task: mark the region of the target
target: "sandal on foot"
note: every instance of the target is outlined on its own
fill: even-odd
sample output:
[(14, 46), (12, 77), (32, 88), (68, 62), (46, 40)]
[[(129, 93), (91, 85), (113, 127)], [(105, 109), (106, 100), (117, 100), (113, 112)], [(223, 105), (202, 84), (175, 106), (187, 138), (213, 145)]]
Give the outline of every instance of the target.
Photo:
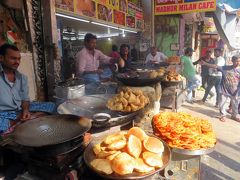
[(219, 118), (220, 121), (225, 122), (226, 121), (226, 117), (224, 116), (223, 116)]
[(240, 117), (232, 117), (232, 119), (238, 122), (240, 122)]

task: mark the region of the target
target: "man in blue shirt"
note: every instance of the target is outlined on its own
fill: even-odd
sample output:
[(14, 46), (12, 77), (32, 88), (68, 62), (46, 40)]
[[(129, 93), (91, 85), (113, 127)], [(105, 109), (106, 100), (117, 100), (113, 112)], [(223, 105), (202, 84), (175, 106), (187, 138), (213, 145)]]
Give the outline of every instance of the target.
[[(50, 113), (54, 111), (55, 107), (54, 103), (30, 103), (28, 91), (28, 84), (27, 77), (21, 73), (17, 70), (20, 64), (21, 58), (20, 52), (16, 46), (5, 44), (0, 47), (0, 107), (0, 132), (3, 132), (9, 129), (10, 125), (11, 125), (10, 120), (28, 120), (37, 115), (36, 112), (46, 112)], [(35, 113), (30, 113), (30, 111), (35, 112)]]
[(24, 75), (18, 72), (17, 69), (20, 63), (20, 59), (21, 59), (20, 53), (16, 47), (15, 46), (7, 45), (3, 45), (1, 49), (0, 64), (0, 70), (1, 74), (0, 79), (0, 87), (1, 85), (0, 94), (1, 92), (0, 101), (0, 111), (22, 110), (21, 116), (20, 118), (24, 120), (28, 120), (31, 116), (29, 110), (29, 105), (28, 86), (27, 77)]

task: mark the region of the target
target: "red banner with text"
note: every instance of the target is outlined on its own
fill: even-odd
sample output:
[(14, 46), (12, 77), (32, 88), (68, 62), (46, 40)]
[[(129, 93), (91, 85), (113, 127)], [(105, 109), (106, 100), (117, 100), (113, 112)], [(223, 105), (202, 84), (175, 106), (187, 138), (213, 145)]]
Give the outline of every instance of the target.
[(175, 14), (189, 13), (194, 12), (200, 12), (215, 11), (216, 9), (216, 0), (155, 0), (155, 15)]

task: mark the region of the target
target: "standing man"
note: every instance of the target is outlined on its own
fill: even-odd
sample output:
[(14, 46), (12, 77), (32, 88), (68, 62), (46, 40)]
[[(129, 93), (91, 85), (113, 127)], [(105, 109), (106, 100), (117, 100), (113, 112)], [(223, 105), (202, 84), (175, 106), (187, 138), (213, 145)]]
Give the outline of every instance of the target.
[(239, 122), (240, 122), (240, 118), (238, 110), (240, 93), (240, 56), (233, 56), (232, 59), (232, 65), (228, 66), (220, 66), (209, 64), (205, 63), (207, 62), (201, 62), (204, 64), (217, 70), (222, 72), (223, 75), (220, 87), (220, 94), (221, 98), (220, 107), (220, 111), (221, 117), (220, 115), (220, 120), (224, 122), (226, 119), (226, 115), (227, 101), (229, 97), (231, 101), (231, 106), (232, 110), (231, 114), (233, 119)]
[(156, 47), (153, 46), (152, 48), (151, 46), (150, 53), (147, 55), (145, 63), (148, 65), (152, 65), (162, 63), (160, 62), (164, 62), (169, 58), (161, 52), (158, 52)]
[(192, 91), (197, 88), (200, 84), (201, 83), (199, 79), (197, 78), (196, 74), (196, 70), (191, 59), (193, 53), (193, 49), (188, 47), (185, 51), (185, 55), (181, 57), (181, 61), (182, 71), (183, 76), (187, 79), (187, 102), (189, 103), (193, 103), (192, 96)]
[[(203, 87), (205, 91), (207, 87), (207, 85), (209, 74), (209, 67), (205, 65), (201, 65), (201, 71), (202, 85), (202, 89)], [(211, 57), (212, 53), (212, 52), (210, 49), (206, 51), (206, 55), (203, 57), (202, 57), (197, 61), (192, 64), (196, 65), (198, 64), (202, 61), (204, 61), (211, 64), (215, 64), (215, 62), (213, 58)], [(214, 94), (211, 90), (209, 93), (210, 97), (213, 97), (214, 95)]]
[(108, 64), (112, 58), (105, 55), (100, 51), (96, 49), (95, 50), (96, 46), (97, 37), (94, 35), (90, 33), (87, 33), (84, 38), (84, 43), (85, 47), (80, 51), (77, 53), (76, 58), (76, 72), (77, 76), (82, 77), (85, 79), (86, 84), (100, 82), (100, 79), (99, 74), (103, 72), (102, 71), (99, 67), (100, 61), (103, 61), (103, 63)]
[[(204, 102), (206, 101), (207, 97), (213, 86), (215, 87), (216, 93), (217, 94), (216, 98), (216, 102), (215, 106), (218, 107), (219, 107), (220, 99), (220, 85), (222, 77), (222, 72), (218, 71), (214, 68), (209, 68), (209, 77), (207, 83), (207, 87), (204, 96), (202, 100)], [(222, 50), (218, 48), (216, 48), (215, 50), (214, 48), (215, 64), (216, 65), (220, 67), (225, 65), (225, 59), (221, 56), (222, 52)]]

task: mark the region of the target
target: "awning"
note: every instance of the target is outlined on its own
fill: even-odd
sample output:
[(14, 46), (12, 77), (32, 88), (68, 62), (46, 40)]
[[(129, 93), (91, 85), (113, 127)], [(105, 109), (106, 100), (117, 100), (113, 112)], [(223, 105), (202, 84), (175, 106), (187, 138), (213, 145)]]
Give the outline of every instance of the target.
[(240, 49), (240, 46), (239, 39), (238, 35), (240, 31), (240, 23), (238, 18), (236, 14), (238, 9), (235, 9), (230, 6), (227, 4), (222, 4), (221, 6), (217, 6), (217, 8), (215, 12), (213, 14), (214, 21), (218, 32), (220, 36), (228, 46), (230, 50), (239, 49)]
[(238, 0), (217, 0), (218, 7), (219, 5), (220, 7), (224, 5), (225, 4), (229, 6), (234, 9), (239, 9), (240, 7), (240, 1)]

